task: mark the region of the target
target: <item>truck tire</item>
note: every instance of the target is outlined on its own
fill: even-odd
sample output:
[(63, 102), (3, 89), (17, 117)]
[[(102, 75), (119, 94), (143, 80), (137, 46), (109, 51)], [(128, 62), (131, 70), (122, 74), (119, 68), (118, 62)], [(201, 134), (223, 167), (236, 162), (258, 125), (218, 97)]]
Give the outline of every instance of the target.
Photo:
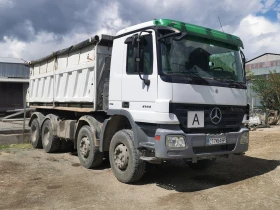
[(202, 160), (198, 160), (197, 163), (188, 162), (188, 165), (191, 166), (189, 167), (193, 169), (202, 170), (208, 168), (214, 164), (216, 160), (217, 159), (204, 159)]
[(53, 153), (58, 151), (60, 146), (60, 139), (57, 137), (53, 135), (53, 130), (52, 125), (50, 120), (48, 119), (43, 123), (42, 132), (42, 144), (44, 149), (46, 153)]
[(61, 140), (59, 151), (62, 152), (72, 152), (74, 149), (74, 145), (72, 141)]
[(141, 154), (139, 150), (135, 147), (134, 143), (133, 132), (130, 130), (121, 130), (116, 133), (113, 137), (110, 144), (109, 153), (109, 158), (112, 170), (115, 176), (120, 182), (127, 183), (132, 183), (137, 181), (141, 179), (145, 172), (146, 162), (140, 159)]
[(84, 125), (80, 130), (78, 134), (77, 141), (77, 150), (79, 159), (82, 166), (89, 169), (97, 167), (101, 165), (103, 161), (103, 153), (99, 152), (99, 148), (95, 148), (94, 141), (94, 137), (91, 129), (89, 125)]
[(39, 122), (37, 118), (36, 118), (31, 122), (30, 131), (30, 140), (33, 148), (42, 148), (42, 141), (40, 131), (40, 127)]

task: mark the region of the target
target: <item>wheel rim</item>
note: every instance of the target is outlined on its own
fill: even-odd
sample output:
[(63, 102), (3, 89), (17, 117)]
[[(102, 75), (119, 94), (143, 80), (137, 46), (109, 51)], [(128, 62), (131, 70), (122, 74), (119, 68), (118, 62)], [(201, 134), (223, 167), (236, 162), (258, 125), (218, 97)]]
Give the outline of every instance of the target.
[(37, 128), (34, 124), (31, 128), (31, 141), (34, 142), (36, 141), (36, 132)]
[(48, 145), (49, 143), (50, 131), (48, 127), (45, 127), (43, 133), (43, 141), (44, 145)]
[(88, 157), (90, 153), (90, 142), (88, 136), (84, 136), (81, 140), (80, 145), (80, 151), (81, 155), (85, 158), (89, 158)]
[(121, 170), (125, 170), (127, 168), (129, 160), (129, 154), (128, 149), (124, 144), (120, 144), (115, 148), (114, 153), (114, 162), (117, 167)]

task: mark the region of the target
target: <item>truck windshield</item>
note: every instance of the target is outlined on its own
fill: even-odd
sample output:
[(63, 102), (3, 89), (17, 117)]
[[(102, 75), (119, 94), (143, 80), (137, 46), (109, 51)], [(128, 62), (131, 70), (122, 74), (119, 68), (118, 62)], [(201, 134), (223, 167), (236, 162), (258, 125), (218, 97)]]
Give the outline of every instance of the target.
[(238, 47), (235, 46), (213, 41), (191, 36), (187, 36), (177, 41), (175, 36), (165, 38), (160, 39), (161, 58), (162, 70), (163, 74), (172, 76), (175, 75), (181, 75), (187, 77), (198, 77), (207, 81), (216, 80), (227, 82), (233, 82), (244, 83), (244, 76), (241, 56)]

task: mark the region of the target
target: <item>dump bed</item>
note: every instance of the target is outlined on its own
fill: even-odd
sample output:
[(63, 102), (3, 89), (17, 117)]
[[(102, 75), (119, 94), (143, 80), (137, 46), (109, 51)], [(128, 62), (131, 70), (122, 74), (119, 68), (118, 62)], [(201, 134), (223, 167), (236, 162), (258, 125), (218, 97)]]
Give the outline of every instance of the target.
[(30, 66), (30, 84), (27, 99), (30, 107), (39, 108), (54, 109), (74, 111), (85, 112), (89, 112), (98, 110), (102, 110), (102, 95), (104, 83), (109, 76), (109, 72), (113, 38), (113, 36), (105, 35), (91, 37), (89, 39), (65, 49), (55, 52), (48, 56), (41, 59), (29, 62)]

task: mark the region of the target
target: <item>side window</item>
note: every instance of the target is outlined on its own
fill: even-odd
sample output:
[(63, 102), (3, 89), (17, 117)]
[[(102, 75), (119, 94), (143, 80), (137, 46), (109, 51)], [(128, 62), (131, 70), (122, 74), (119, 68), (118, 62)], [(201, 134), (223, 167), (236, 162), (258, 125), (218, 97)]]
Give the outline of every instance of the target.
[[(143, 44), (144, 42), (143, 53), (143, 67), (142, 71), (140, 68), (140, 71), (144, 74), (148, 75), (153, 73), (153, 52), (152, 35), (147, 35), (143, 37), (144, 39)], [(134, 50), (137, 50), (131, 45), (133, 44), (127, 44), (127, 68), (126, 70), (127, 74), (138, 74), (137, 69), (135, 64), (134, 55)]]

